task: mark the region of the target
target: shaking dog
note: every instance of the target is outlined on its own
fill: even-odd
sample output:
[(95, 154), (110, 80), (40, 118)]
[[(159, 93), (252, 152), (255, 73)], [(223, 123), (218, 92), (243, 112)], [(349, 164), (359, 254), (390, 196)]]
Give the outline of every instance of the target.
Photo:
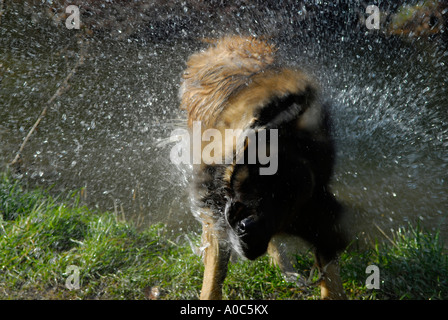
[[(203, 228), (202, 239), (205, 269), (200, 299), (222, 299), (222, 284), (225, 279), (230, 255), (233, 250), (248, 259), (255, 259), (268, 251), (274, 258), (279, 256), (271, 239), (277, 234), (288, 234), (301, 237), (313, 246), (316, 264), (322, 275), (320, 283), (322, 299), (340, 299), (345, 297), (339, 273), (338, 253), (346, 247), (345, 235), (339, 222), (343, 211), (341, 206), (330, 191), (328, 186), (332, 173), (335, 155), (334, 144), (330, 134), (330, 120), (326, 105), (321, 100), (318, 86), (309, 76), (299, 69), (281, 64), (277, 59), (275, 46), (266, 41), (251, 37), (227, 36), (215, 42), (206, 50), (194, 54), (189, 58), (180, 89), (181, 108), (187, 111), (189, 128), (193, 129), (199, 123), (202, 139), (211, 128), (225, 136), (227, 132), (233, 131), (232, 139), (221, 142), (214, 141), (215, 148), (200, 159), (193, 167), (194, 180), (192, 189), (195, 215), (201, 221)], [(267, 174), (262, 174), (267, 164), (256, 152), (261, 150), (273, 161), (277, 162)], [(210, 138), (201, 140), (198, 150), (204, 151)]]

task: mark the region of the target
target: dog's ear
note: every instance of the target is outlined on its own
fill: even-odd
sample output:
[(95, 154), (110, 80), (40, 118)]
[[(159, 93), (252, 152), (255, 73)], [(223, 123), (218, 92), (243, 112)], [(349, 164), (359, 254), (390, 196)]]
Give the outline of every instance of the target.
[(274, 97), (271, 101), (261, 108), (258, 111), (255, 116), (255, 120), (251, 127), (256, 128), (256, 127), (268, 129), (275, 128), (280, 128), (285, 124), (297, 119), (309, 108), (316, 99), (317, 91), (315, 87), (308, 85), (303, 92), (291, 94), (281, 97)]

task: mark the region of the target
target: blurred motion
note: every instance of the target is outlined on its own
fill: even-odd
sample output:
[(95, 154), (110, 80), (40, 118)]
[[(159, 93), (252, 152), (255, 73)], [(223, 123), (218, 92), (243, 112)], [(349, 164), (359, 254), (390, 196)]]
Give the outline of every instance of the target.
[[(82, 201), (89, 206), (117, 212), (145, 227), (155, 222), (165, 222), (176, 232), (180, 230), (198, 230), (200, 225), (191, 217), (188, 190), (189, 166), (176, 167), (169, 161), (170, 144), (164, 142), (187, 116), (178, 109), (179, 80), (187, 58), (192, 53), (205, 47), (203, 39), (212, 39), (227, 34), (247, 34), (269, 38), (278, 48), (278, 54), (289, 63), (302, 66), (321, 83), (332, 105), (336, 150), (336, 167), (331, 189), (350, 209), (353, 232), (368, 241), (384, 232), (415, 221), (433, 230), (439, 227), (445, 241), (448, 231), (447, 215), (448, 211), (448, 92), (447, 1), (390, 1), (338, 1), (337, 5), (316, 1), (111, 1), (0, 1), (0, 166), (5, 171), (45, 108), (44, 114), (20, 153), (20, 160), (11, 170), (31, 185), (51, 186), (55, 193), (83, 188)], [(367, 30), (365, 9), (368, 4), (377, 5), (381, 13), (380, 30)], [(70, 4), (80, 7), (80, 29), (67, 29), (65, 23), (69, 15), (64, 9)]]

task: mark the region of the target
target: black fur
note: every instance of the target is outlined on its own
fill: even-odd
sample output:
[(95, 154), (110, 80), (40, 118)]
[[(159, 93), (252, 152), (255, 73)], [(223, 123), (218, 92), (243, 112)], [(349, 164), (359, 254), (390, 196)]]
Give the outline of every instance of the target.
[[(311, 90), (301, 95), (294, 95), (273, 99), (271, 103), (261, 109), (251, 128), (271, 128), (278, 129), (278, 171), (273, 175), (259, 175), (260, 164), (247, 164), (211, 165), (204, 167), (196, 177), (196, 187), (202, 195), (199, 202), (200, 207), (210, 208), (214, 218), (220, 227), (225, 229), (234, 248), (249, 259), (255, 259), (266, 252), (269, 241), (273, 235), (284, 232), (299, 236), (312, 244), (327, 261), (334, 259), (339, 251), (345, 247), (346, 241), (343, 233), (338, 226), (343, 211), (342, 207), (329, 190), (328, 186), (333, 170), (335, 155), (334, 143), (330, 134), (330, 123), (327, 106), (323, 106), (320, 111), (313, 114), (320, 126), (312, 130), (299, 129), (297, 120), (309, 109), (317, 106), (310, 103), (315, 93)], [(230, 181), (225, 174), (228, 166), (233, 166), (233, 172)]]

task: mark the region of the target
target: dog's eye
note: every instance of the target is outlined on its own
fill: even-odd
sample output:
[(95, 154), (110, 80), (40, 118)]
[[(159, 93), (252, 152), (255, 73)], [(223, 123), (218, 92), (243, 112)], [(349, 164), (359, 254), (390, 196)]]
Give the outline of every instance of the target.
[(246, 207), (242, 202), (236, 201), (238, 202), (233, 202), (231, 203), (227, 213), (227, 219), (231, 226), (235, 226), (239, 221), (243, 220), (246, 216)]
[(231, 207), (231, 211), (234, 216), (236, 217), (240, 216), (245, 207), (245, 205), (243, 203), (239, 202), (234, 202)]

